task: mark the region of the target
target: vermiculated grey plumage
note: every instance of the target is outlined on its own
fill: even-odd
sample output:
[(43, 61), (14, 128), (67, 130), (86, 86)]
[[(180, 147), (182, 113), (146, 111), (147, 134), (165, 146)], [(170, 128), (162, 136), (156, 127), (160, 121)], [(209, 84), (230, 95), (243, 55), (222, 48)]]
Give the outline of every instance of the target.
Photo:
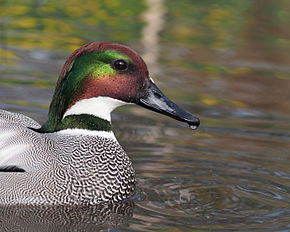
[(11, 156), (0, 157), (0, 165), (15, 165), (27, 171), (23, 172), (0, 173), (0, 205), (15, 204), (93, 204), (101, 202), (124, 200), (134, 194), (135, 186), (134, 171), (130, 160), (122, 148), (116, 140), (99, 136), (85, 135), (72, 135), (60, 133), (38, 133), (27, 127), (38, 128), (41, 126), (28, 117), (18, 114), (0, 110), (0, 129), (3, 139), (0, 140), (0, 151), (7, 151)]
[(52, 205), (11, 206), (0, 206), (0, 231), (27, 231), (32, 232), (71, 231), (87, 231), (85, 232), (105, 231), (119, 228), (128, 225), (128, 221), (133, 215), (133, 211), (134, 203), (131, 200), (114, 203), (107, 203), (90, 206), (82, 205), (79, 206), (61, 205), (56, 206)]

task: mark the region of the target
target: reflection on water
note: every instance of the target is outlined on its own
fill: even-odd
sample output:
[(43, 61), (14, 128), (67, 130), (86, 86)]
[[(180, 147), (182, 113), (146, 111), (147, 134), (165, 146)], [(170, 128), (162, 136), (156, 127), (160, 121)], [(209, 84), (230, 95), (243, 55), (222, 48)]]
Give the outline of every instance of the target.
[(150, 68), (153, 73), (157, 72), (158, 68), (158, 62), (160, 54), (160, 46), (159, 39), (160, 41), (159, 34), (163, 28), (164, 24), (164, 19), (165, 9), (163, 6), (165, 0), (147, 0), (146, 2), (149, 9), (144, 13), (143, 17), (146, 24), (142, 31), (142, 44), (144, 51), (143, 56), (142, 56), (145, 61)]
[(16, 1), (0, 1), (0, 108), (23, 113), (43, 123), (46, 119), (47, 111), (58, 72), (70, 52), (84, 43), (94, 41), (113, 41), (126, 43), (145, 55), (153, 78), (168, 96), (193, 113), (201, 118), (201, 128), (194, 132), (181, 123), (136, 107), (123, 107), (113, 115), (113, 128), (120, 142), (132, 159), (136, 172), (138, 190), (132, 204), (102, 205), (94, 207), (0, 208), (1, 228), (16, 229), (20, 226), (36, 232), (46, 227), (57, 231), (74, 229), (79, 231), (104, 230), (117, 228), (127, 231), (151, 231), (155, 230), (172, 231), (289, 231), (290, 199), (290, 107), (290, 68), (290, 42), (289, 38), (290, 6), (288, 0), (225, 1), (177, 1), (89, 0), (84, 4), (74, 0), (48, 1)]

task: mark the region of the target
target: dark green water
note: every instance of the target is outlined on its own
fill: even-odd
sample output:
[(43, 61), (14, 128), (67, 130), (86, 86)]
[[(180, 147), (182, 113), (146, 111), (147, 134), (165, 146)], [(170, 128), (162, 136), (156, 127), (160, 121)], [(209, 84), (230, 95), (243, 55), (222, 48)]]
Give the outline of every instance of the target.
[(282, 231), (290, 231), (290, 51), (290, 6), (288, 0), (231, 0), (193, 1), (149, 0), (145, 1), (121, 0), (88, 0), (82, 3), (76, 0), (46, 1), (35, 0), (19, 1), (0, 0), (0, 108), (25, 114), (42, 123), (46, 120), (47, 111), (58, 75), (65, 60), (72, 51), (85, 43), (96, 41), (113, 41), (127, 44), (142, 54), (148, 64), (152, 77), (165, 94), (184, 108), (200, 117), (201, 125), (197, 132), (178, 122), (136, 106), (120, 108), (113, 113), (113, 128), (118, 139), (133, 161), (136, 172), (138, 190), (136, 195), (131, 201), (121, 204), (90, 207), (10, 208), (0, 209), (0, 231)]

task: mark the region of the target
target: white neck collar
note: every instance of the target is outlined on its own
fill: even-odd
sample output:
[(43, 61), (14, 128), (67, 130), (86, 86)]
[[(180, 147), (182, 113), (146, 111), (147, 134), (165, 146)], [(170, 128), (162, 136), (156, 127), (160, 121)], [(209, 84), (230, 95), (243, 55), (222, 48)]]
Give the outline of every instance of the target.
[(95, 116), (106, 120), (110, 122), (111, 122), (111, 113), (114, 109), (118, 107), (129, 103), (112, 98), (108, 97), (98, 96), (100, 97), (95, 97), (87, 99), (84, 99), (77, 102), (66, 111), (63, 117), (64, 118), (69, 115), (74, 115), (87, 114)]

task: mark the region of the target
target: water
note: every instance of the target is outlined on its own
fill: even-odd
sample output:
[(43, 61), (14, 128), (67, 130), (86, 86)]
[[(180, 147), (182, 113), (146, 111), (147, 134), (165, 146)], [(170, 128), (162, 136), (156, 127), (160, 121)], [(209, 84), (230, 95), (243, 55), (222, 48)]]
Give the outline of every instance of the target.
[(142, 53), (150, 68), (152, 77), (165, 94), (181, 106), (201, 119), (201, 126), (194, 131), (182, 123), (135, 106), (123, 107), (113, 113), (113, 129), (119, 141), (132, 159), (137, 177), (137, 194), (130, 201), (118, 204), (89, 207), (18, 207), (0, 208), (0, 229), (9, 231), (187, 231), (290, 231), (290, 67), (290, 45), (289, 38), (290, 6), (288, 0), (200, 1), (132, 1), (98, 1), (88, 0), (84, 5), (76, 1), (15, 1), (0, 1), (0, 36), (1, 40), (0, 59), (0, 108), (25, 114), (42, 123), (46, 120), (47, 111), (58, 74), (67, 56), (82, 44), (93, 41), (114, 41), (127, 44)]

